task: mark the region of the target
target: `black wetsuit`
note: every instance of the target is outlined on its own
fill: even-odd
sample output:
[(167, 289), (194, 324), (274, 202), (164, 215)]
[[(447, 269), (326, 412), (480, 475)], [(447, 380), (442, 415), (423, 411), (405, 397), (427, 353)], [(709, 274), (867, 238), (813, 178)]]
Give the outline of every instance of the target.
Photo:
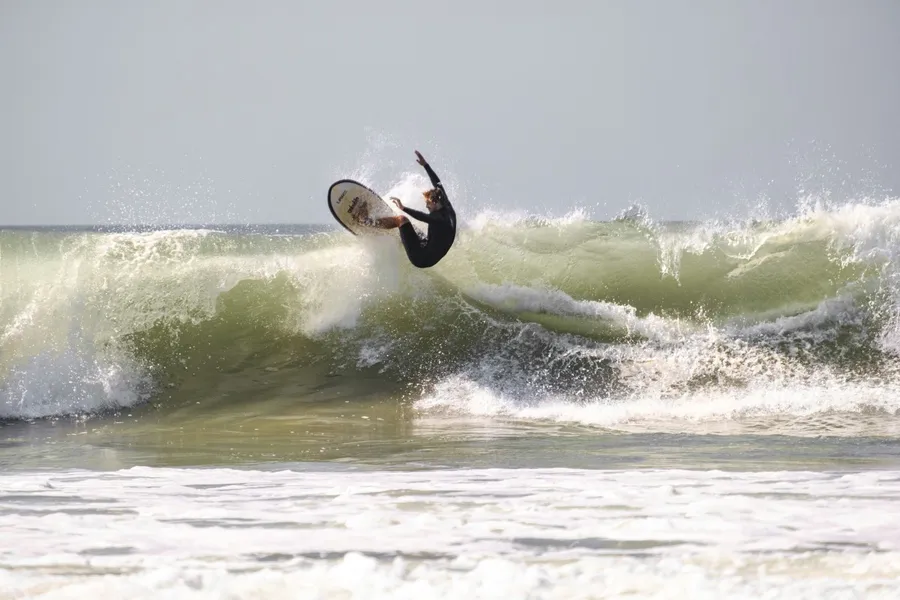
[(405, 207), (403, 209), (409, 216), (428, 224), (427, 238), (421, 239), (412, 224), (408, 222), (400, 227), (400, 236), (410, 261), (415, 266), (421, 268), (427, 268), (435, 265), (447, 254), (455, 240), (456, 226), (456, 214), (438, 177), (427, 163), (424, 167), (435, 189), (441, 208), (432, 212), (426, 213)]

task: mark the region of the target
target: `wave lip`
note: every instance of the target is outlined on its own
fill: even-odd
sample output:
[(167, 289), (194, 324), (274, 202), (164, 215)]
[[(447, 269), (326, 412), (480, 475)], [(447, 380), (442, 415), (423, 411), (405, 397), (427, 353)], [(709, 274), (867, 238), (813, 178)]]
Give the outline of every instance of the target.
[(517, 314), (528, 314), (540, 322), (542, 314), (553, 317), (584, 317), (588, 331), (600, 332), (605, 325), (608, 333), (626, 336), (635, 336), (662, 341), (683, 337), (687, 324), (676, 320), (668, 320), (651, 314), (640, 318), (633, 307), (606, 302), (589, 300), (576, 300), (564, 292), (550, 288), (531, 287), (512, 284), (499, 285), (482, 284), (466, 291), (469, 296), (494, 308)]

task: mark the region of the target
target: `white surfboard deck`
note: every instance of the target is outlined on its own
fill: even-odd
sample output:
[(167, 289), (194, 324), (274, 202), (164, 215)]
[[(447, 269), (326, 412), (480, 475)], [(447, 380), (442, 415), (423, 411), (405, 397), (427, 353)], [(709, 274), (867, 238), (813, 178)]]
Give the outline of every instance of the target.
[(397, 214), (391, 205), (384, 201), (378, 194), (361, 183), (347, 179), (336, 181), (331, 185), (328, 192), (328, 200), (329, 208), (333, 216), (342, 226), (355, 235), (375, 235), (396, 234), (395, 230), (387, 230), (369, 225), (357, 219), (360, 209), (368, 209), (368, 216), (374, 219)]

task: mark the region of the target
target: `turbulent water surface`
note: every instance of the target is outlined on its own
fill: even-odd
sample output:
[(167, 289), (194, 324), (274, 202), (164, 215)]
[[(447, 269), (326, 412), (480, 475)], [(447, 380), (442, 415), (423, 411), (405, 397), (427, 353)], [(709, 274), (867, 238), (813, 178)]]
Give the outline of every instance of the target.
[(806, 209), (793, 219), (742, 223), (656, 223), (639, 215), (615, 220), (511, 218), (485, 214), (467, 223), (451, 253), (433, 270), (412, 269), (395, 239), (360, 240), (332, 227), (225, 227), (132, 230), (8, 229), (0, 231), (0, 528), (0, 597), (114, 597), (617, 597), (626, 594), (697, 597), (897, 597), (900, 572), (900, 269), (900, 201)]

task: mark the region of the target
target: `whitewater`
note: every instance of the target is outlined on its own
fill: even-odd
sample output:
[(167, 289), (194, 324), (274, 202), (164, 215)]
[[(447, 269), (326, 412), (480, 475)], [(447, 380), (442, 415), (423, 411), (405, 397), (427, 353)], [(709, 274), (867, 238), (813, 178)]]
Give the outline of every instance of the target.
[[(837, 203), (806, 197), (790, 217), (665, 223), (638, 209), (601, 222), (578, 210), (561, 217), (483, 211), (465, 218), (455, 247), (436, 268), (411, 268), (396, 238), (358, 239), (334, 226), (81, 227), (0, 229), (0, 576), (0, 598), (151, 597), (182, 598), (557, 598), (674, 597), (895, 598), (900, 592), (900, 337), (900, 198), (886, 197)], [(406, 179), (390, 192), (415, 207), (418, 180)]]

